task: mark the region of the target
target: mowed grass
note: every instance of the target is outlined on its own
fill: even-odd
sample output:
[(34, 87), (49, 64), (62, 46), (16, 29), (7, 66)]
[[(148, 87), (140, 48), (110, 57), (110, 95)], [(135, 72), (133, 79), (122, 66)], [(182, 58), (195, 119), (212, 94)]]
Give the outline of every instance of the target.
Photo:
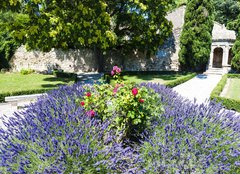
[[(137, 83), (148, 82), (152, 82), (156, 83), (165, 84), (172, 82), (179, 79), (184, 78), (187, 76), (191, 76), (193, 74), (191, 73), (167, 73), (165, 74), (134, 74), (124, 75), (122, 78), (123, 81), (126, 82), (133, 82)], [(113, 82), (113, 78), (110, 83), (112, 84)]]
[(5, 74), (0, 74), (0, 93), (12, 93), (21, 91), (25, 91), (43, 89), (52, 89), (57, 87), (60, 85), (68, 84), (68, 83), (72, 81), (71, 79), (61, 78), (57, 78), (52, 75), (34, 74), (22, 75), (19, 73), (3, 73)]
[(240, 100), (240, 79), (236, 78), (230, 78), (230, 82), (228, 83), (230, 83), (226, 93), (225, 97), (228, 98), (239, 100)]

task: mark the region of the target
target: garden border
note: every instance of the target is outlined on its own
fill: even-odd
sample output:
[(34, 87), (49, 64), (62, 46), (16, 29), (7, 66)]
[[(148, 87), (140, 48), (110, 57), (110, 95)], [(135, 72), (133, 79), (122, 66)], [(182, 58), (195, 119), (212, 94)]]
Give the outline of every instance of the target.
[[(179, 78), (170, 82), (168, 82), (162, 85), (164, 85), (168, 87), (172, 88), (185, 82), (193, 78), (198, 74), (196, 73), (190, 73), (189, 75), (182, 77)], [(125, 75), (138, 74), (176, 74), (180, 72), (172, 71), (154, 71), (146, 72), (148, 71), (144, 72), (146, 71), (141, 72), (131, 71), (124, 71), (126, 72), (122, 72), (121, 75)], [(110, 83), (111, 76), (110, 73), (105, 73), (103, 79), (104, 77), (104, 80), (108, 83)], [(188, 72), (182, 72), (183, 74)]]
[(235, 111), (240, 112), (240, 100), (233, 99), (222, 97), (220, 95), (224, 88), (226, 84), (228, 78), (239, 78), (240, 80), (240, 74), (225, 74), (217, 85), (213, 90), (210, 96), (211, 101), (212, 100), (217, 100), (215, 101), (220, 102), (228, 109), (235, 110)]

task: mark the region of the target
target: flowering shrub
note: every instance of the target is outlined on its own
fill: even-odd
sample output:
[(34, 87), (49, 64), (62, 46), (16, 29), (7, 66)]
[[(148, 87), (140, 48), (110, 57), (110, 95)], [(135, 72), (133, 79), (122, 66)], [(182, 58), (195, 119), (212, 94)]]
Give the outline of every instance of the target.
[(136, 86), (135, 84), (116, 84), (115, 87), (107, 84), (103, 85), (96, 85), (92, 87), (87, 86), (86, 93), (82, 100), (76, 100), (84, 108), (86, 113), (91, 117), (95, 116), (103, 121), (107, 120), (111, 120), (111, 128), (115, 129), (118, 134), (121, 135), (120, 139), (130, 138), (137, 134), (141, 133), (150, 125), (151, 121), (159, 115), (162, 111), (162, 107), (159, 96), (150, 89), (143, 87)]
[[(170, 89), (160, 85), (148, 83), (137, 86), (125, 85), (118, 88), (115, 95), (113, 91), (114, 87), (102, 86), (97, 86), (112, 95), (100, 94), (106, 97), (115, 98), (118, 94), (122, 101), (131, 101), (124, 97), (123, 93), (130, 97), (133, 103), (136, 102), (139, 107), (143, 104), (155, 115), (151, 120), (150, 129), (143, 131), (142, 136), (141, 143), (131, 144), (131, 146), (116, 141), (118, 135), (111, 129), (111, 124), (115, 119), (117, 114), (116, 109), (110, 107), (111, 111), (103, 122), (99, 117), (98, 110), (94, 109), (95, 115), (91, 118), (86, 112), (89, 103), (85, 101), (76, 105), (76, 98), (84, 99), (88, 97), (95, 98), (100, 90), (96, 87), (90, 86), (86, 89), (81, 86), (76, 84), (70, 87), (62, 87), (58, 90), (54, 90), (45, 97), (40, 98), (35, 104), (31, 104), (27, 110), (20, 113), (15, 114), (16, 117), (4, 121), (7, 129), (0, 129), (0, 173), (81, 173), (135, 173), (139, 174), (164, 173), (240, 173), (240, 119), (230, 112), (219, 112), (222, 108), (220, 105), (212, 103), (205, 105), (196, 105), (180, 97)], [(146, 104), (151, 101), (152, 94), (157, 96), (160, 99), (156, 103), (164, 107), (164, 112), (155, 110), (155, 105)], [(141, 89), (147, 89), (146, 95), (142, 95)], [(113, 106), (110, 102), (106, 105)], [(143, 98), (143, 103), (139, 102)], [(91, 95), (87, 94), (89, 91)]]
[(120, 68), (117, 66), (113, 66), (113, 68), (111, 72), (111, 76), (115, 79), (117, 84), (121, 83), (122, 81), (120, 76), (121, 72), (121, 68)]

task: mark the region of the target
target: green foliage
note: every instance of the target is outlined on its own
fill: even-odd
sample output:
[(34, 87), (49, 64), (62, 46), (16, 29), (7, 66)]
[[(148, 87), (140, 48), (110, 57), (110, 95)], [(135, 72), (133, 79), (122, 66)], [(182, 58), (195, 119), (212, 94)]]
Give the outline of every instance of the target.
[(211, 34), (213, 26), (213, 5), (212, 0), (190, 0), (187, 5), (185, 16), (185, 22), (182, 33), (180, 39), (180, 45), (181, 49), (179, 53), (179, 59), (182, 70), (196, 70), (194, 71), (204, 70), (208, 61), (211, 49)]
[(240, 75), (238, 74), (228, 74), (224, 75), (220, 81), (214, 89), (211, 94), (211, 97), (209, 97), (213, 100), (217, 100), (215, 101), (220, 102), (228, 109), (231, 109), (236, 111), (239, 112), (240, 112), (240, 101), (238, 100), (227, 98), (221, 97), (220, 95), (224, 88), (226, 84), (227, 80), (227, 78), (240, 78)]
[(118, 84), (114, 87), (111, 85), (106, 84), (104, 85), (96, 85), (92, 88), (87, 87), (86, 91), (86, 95), (81, 99), (76, 101), (82, 105), (87, 113), (91, 118), (96, 116), (103, 121), (111, 120), (111, 129), (116, 130), (118, 136), (118, 140), (121, 141), (125, 139), (134, 139), (138, 135), (144, 131), (150, 124), (150, 120), (153, 120), (159, 116), (157, 115), (163, 111), (161, 103), (159, 103), (159, 96), (152, 90), (148, 89), (145, 87), (140, 87), (133, 84)]
[(77, 74), (75, 73), (65, 72), (57, 70), (54, 70), (53, 73), (54, 76), (58, 78), (68, 78), (73, 79), (76, 83), (77, 79)]
[(236, 32), (238, 28), (237, 25), (237, 18), (240, 13), (240, 4), (238, 0), (213, 0), (215, 8), (215, 21), (220, 22), (218, 23), (225, 24), (229, 29), (236, 30)]
[(19, 44), (16, 40), (12, 35), (13, 33), (10, 28), (14, 26), (13, 23), (15, 23), (15, 25), (22, 25), (23, 23), (22, 19), (23, 19), (21, 14), (14, 13), (9, 11), (5, 12), (6, 11), (0, 11), (0, 69), (3, 68), (8, 68), (10, 67), (9, 62), (16, 49), (18, 48)]
[(25, 75), (31, 74), (35, 72), (34, 70), (30, 69), (21, 69), (20, 72), (20, 74)]
[[(232, 49), (234, 57), (233, 58), (231, 62), (232, 68), (238, 71), (239, 73), (240, 71), (240, 28), (238, 32), (237, 38)], [(240, 16), (239, 14), (238, 21), (240, 25)]]
[[(134, 1), (130, 0), (126, 1), (119, 0), (113, 1), (102, 0), (98, 1), (92, 0), (80, 1), (76, 0), (70, 1), (55, 1), (51, 2), (47, 0), (38, 1), (34, 0), (30, 0), (24, 2), (20, 9), (29, 16), (28, 26), (22, 27), (16, 26), (14, 30), (16, 37), (26, 43), (27, 49), (39, 49), (44, 51), (48, 51), (52, 48), (61, 48), (65, 49), (70, 48), (80, 48), (84, 47), (97, 48), (104, 50), (120, 47), (124, 47), (125, 50), (134, 49), (138, 49), (142, 51), (148, 50), (150, 52), (156, 51), (166, 38), (170, 35), (172, 25), (165, 17), (167, 13), (169, 5), (173, 0), (144, 0)], [(20, 0), (15, 0), (12, 2), (20, 2)], [(7, 7), (9, 4), (5, 4)]]

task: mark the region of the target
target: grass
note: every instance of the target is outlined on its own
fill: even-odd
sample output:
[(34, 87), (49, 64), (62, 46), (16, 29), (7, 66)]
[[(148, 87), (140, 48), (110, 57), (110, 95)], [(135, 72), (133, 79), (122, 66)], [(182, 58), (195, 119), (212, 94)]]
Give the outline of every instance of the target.
[(40, 92), (45, 91), (56, 88), (60, 85), (69, 84), (67, 83), (73, 82), (73, 80), (68, 78), (56, 78), (56, 77), (52, 75), (34, 74), (23, 75), (19, 73), (0, 73), (0, 92), (1, 100), (3, 100), (3, 97), (14, 95), (27, 94), (36, 93)]
[[(147, 82), (151, 82), (163, 84), (167, 84), (175, 81), (188, 76), (192, 75), (192, 73), (167, 73), (165, 74), (128, 74), (123, 76), (123, 81), (126, 82), (133, 82), (138, 83)], [(113, 78), (110, 83), (112, 84), (113, 82)]]
[(240, 100), (240, 79), (236, 78), (229, 78), (230, 81), (228, 82), (230, 83), (225, 96), (227, 98), (235, 99), (236, 100)]

